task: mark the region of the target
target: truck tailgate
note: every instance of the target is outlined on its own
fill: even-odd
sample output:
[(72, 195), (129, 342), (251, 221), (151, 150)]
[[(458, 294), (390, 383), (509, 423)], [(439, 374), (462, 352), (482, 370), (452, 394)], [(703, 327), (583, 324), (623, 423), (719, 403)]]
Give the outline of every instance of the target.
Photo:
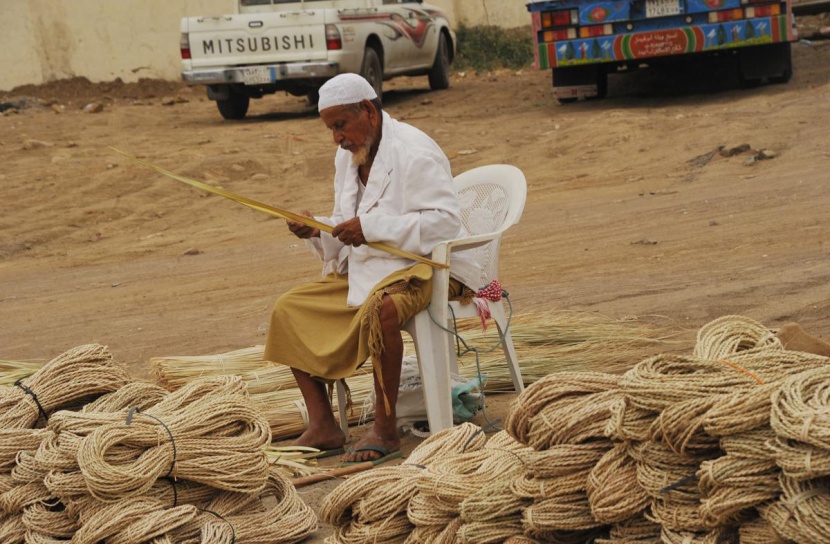
[(226, 15), (215, 17), (187, 17), (183, 26), (189, 34), (190, 48), (193, 68), (287, 62), (297, 62), (327, 59), (324, 10)]

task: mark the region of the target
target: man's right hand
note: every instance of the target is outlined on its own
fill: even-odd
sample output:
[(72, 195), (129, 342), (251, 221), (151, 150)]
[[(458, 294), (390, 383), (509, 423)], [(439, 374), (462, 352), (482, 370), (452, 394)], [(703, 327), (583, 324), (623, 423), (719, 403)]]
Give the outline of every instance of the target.
[[(311, 227), (299, 222), (287, 219), (286, 221), (290, 231), (299, 238), (304, 239), (319, 237), (320, 233), (319, 229)], [(313, 217), (311, 213), (307, 211), (304, 211), (300, 214), (307, 217)]]

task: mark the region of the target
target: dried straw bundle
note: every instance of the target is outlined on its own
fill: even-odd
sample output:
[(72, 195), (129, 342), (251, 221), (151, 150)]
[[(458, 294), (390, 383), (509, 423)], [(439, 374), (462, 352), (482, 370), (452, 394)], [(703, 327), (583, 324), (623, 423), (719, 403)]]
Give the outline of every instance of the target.
[(43, 363), (33, 362), (22, 362), (16, 361), (0, 360), (0, 385), (5, 386), (12, 386), (18, 380), (24, 379), (32, 375), (43, 366)]
[(60, 407), (72, 406), (86, 399), (116, 390), (130, 381), (126, 371), (112, 361), (112, 357), (105, 346), (90, 344), (77, 347), (60, 355), (41, 368), (22, 383), (22, 387), (0, 388), (0, 429), (33, 427), (41, 417), (46, 417)]
[(236, 350), (221, 354), (201, 356), (154, 357), (150, 359), (151, 365), (151, 371), (157, 383), (168, 390), (177, 390), (196, 377), (220, 375), (239, 375), (247, 382), (252, 381), (256, 382), (261, 379), (267, 382), (273, 380), (272, 385), (279, 387), (281, 378), (291, 378), (290, 369), (282, 365), (274, 365), (263, 360), (264, 346), (259, 345)]
[(109, 420), (82, 439), (78, 452), (78, 464), (91, 494), (100, 500), (115, 500), (137, 496), (151, 488), (156, 480), (168, 474), (228, 491), (255, 493), (265, 485), (268, 467), (264, 447), (271, 442), (270, 427), (251, 403), (240, 378), (214, 377), (198, 380), (175, 392), (144, 412), (129, 414), (126, 422), (121, 413), (109, 414)]

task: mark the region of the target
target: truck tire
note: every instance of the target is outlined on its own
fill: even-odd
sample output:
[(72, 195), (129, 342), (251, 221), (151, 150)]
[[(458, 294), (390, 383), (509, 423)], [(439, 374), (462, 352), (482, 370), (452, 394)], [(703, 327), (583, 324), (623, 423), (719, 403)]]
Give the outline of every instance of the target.
[(789, 82), (793, 74), (792, 64), (791, 47), (790, 41), (785, 43), (779, 44), (778, 51), (779, 60), (783, 67), (781, 75), (775, 76), (768, 77), (769, 82), (775, 84), (781, 84)]
[(249, 108), (250, 98), (245, 95), (231, 91), (227, 99), (220, 99), (216, 100), (217, 108), (224, 119), (231, 120), (239, 120), (245, 117)]
[(372, 47), (367, 47), (364, 52), (364, 56), (362, 65), (360, 75), (366, 79), (374, 89), (378, 97), (382, 97), (383, 69), (377, 51)]
[(439, 38), (438, 47), (436, 52), (436, 56), (432, 67), (428, 75), (430, 90), (443, 90), (449, 88), (450, 84), (450, 69), (449, 48), (447, 42), (446, 34), (440, 33)]

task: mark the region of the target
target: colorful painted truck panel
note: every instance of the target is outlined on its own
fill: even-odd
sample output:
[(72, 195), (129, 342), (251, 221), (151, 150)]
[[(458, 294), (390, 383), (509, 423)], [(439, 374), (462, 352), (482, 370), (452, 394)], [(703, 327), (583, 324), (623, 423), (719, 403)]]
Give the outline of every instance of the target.
[(738, 54), (742, 78), (750, 82), (766, 77), (772, 80), (788, 80), (791, 73), (789, 43), (797, 39), (789, 0), (629, 0), (607, 1), (575, 0), (548, 0), (527, 3), (531, 14), (535, 54), (535, 66), (539, 69), (552, 69), (554, 90), (557, 98), (564, 99), (605, 95), (606, 75), (612, 70), (638, 68), (639, 64), (696, 54)]

